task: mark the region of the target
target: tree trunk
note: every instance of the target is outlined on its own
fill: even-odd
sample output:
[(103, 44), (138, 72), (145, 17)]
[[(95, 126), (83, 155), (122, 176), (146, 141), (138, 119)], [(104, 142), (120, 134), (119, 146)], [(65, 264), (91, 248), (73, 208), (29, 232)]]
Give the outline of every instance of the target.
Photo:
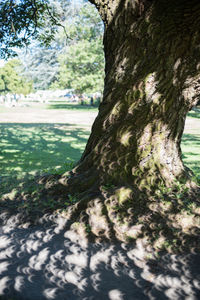
[(148, 187), (163, 183), (170, 187), (175, 180), (182, 180), (188, 177), (182, 162), (180, 144), (187, 112), (188, 112), (198, 99), (198, 94), (200, 85), (198, 81), (199, 55), (198, 47), (199, 37), (199, 31), (198, 27), (200, 7), (198, 1), (192, 1), (193, 5), (187, 1), (163, 1), (152, 3), (147, 7), (141, 6), (145, 11), (140, 11), (138, 7), (131, 7), (131, 1), (119, 7), (106, 29), (104, 40), (106, 64), (106, 72), (104, 96), (99, 109), (99, 114), (94, 124), (86, 149), (76, 170), (77, 173), (90, 172), (94, 175), (94, 169), (99, 181), (104, 184), (109, 181), (114, 184), (134, 184)]
[(141, 233), (145, 222), (153, 224), (153, 215), (159, 215), (162, 224), (167, 222), (163, 214), (167, 209), (161, 207), (161, 198), (157, 197), (159, 191), (166, 191), (167, 187), (175, 190), (178, 183), (190, 183), (189, 172), (182, 163), (180, 144), (185, 122), (186, 114), (198, 100), (200, 88), (200, 62), (199, 39), (200, 5), (198, 0), (186, 1), (181, 0), (175, 1), (162, 0), (156, 1), (116, 1), (90, 1), (96, 4), (105, 24), (104, 44), (106, 65), (105, 70), (105, 86), (103, 100), (99, 108), (99, 113), (92, 128), (92, 132), (82, 157), (76, 168), (71, 172), (70, 176), (61, 178), (61, 182), (68, 186), (71, 194), (78, 193), (80, 201), (71, 210), (81, 220), (87, 223), (91, 231), (98, 236), (103, 235), (108, 236), (114, 232), (120, 238), (124, 235), (135, 238)]

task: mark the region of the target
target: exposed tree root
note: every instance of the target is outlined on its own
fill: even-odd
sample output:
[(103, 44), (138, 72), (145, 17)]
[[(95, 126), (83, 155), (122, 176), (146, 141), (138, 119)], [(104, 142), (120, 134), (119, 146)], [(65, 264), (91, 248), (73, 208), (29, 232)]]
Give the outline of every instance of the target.
[[(134, 243), (139, 239), (149, 248), (159, 251), (179, 252), (196, 251), (200, 251), (200, 191), (198, 187), (193, 186), (193, 189), (186, 188), (186, 186), (180, 186), (173, 189), (165, 188), (150, 190), (141, 190), (133, 186), (105, 184), (100, 185), (97, 177), (87, 183), (87, 180), (79, 181), (81, 177), (70, 178), (51, 175), (53, 176), (43, 176), (37, 179), (37, 185), (38, 191), (33, 193), (18, 191), (11, 206), (15, 203), (14, 209), (25, 213), (23, 218), (35, 221), (37, 214), (48, 212), (52, 212), (60, 214), (67, 219), (71, 230), (79, 234), (80, 238), (84, 237), (90, 240), (96, 241), (109, 240), (117, 240)], [(9, 198), (5, 199), (5, 206), (9, 206)]]
[[(193, 184), (190, 185), (191, 189), (185, 186), (179, 187), (173, 189), (165, 188), (155, 190), (150, 192), (145, 190), (141, 191), (132, 186), (124, 186), (102, 185), (98, 187), (94, 184), (84, 191), (79, 193), (79, 188), (74, 186), (69, 187), (65, 180), (65, 184), (66, 189), (70, 190), (70, 197), (76, 202), (65, 209), (59, 212), (70, 221), (72, 230), (90, 239), (100, 241), (104, 239), (109, 240), (120, 240), (126, 242), (133, 242), (137, 239), (142, 239), (146, 245), (160, 251), (182, 252), (190, 250), (200, 250), (200, 193), (198, 188)], [(63, 177), (59, 181), (63, 182)]]

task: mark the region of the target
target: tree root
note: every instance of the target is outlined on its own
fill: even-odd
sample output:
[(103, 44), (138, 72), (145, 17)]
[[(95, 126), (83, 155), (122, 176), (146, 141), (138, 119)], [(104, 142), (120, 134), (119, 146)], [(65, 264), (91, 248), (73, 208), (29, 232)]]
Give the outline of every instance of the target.
[[(146, 246), (158, 251), (179, 252), (200, 251), (200, 193), (199, 188), (194, 186), (190, 189), (184, 187), (171, 190), (166, 189), (140, 190), (134, 186), (117, 185), (107, 184), (99, 184), (99, 178), (94, 176), (87, 183), (87, 178), (83, 176), (77, 176), (70, 178), (59, 176), (45, 176), (37, 178), (38, 190), (31, 193), (18, 192), (16, 196), (16, 206), (18, 210), (34, 221), (38, 212), (41, 218), (41, 212), (46, 213), (54, 213), (62, 216), (68, 220), (67, 224), (70, 228), (72, 232), (76, 232), (81, 237), (93, 241), (115, 241), (119, 240), (125, 242), (135, 243), (140, 239)], [(7, 206), (11, 203), (7, 198)], [(36, 196), (39, 198), (36, 202)]]
[(80, 235), (94, 241), (111, 240), (117, 240), (134, 243), (140, 238), (148, 247), (152, 247), (156, 251), (180, 252), (195, 251), (200, 251), (200, 202), (197, 198), (197, 193), (195, 197), (188, 193), (182, 194), (181, 198), (174, 194), (170, 195), (151, 196), (147, 193), (137, 193), (134, 188), (126, 187), (122, 187), (112, 187), (107, 190), (103, 186), (100, 190), (91, 189), (79, 195), (78, 202), (62, 211), (61, 215), (69, 220), (71, 224), (71, 229)]

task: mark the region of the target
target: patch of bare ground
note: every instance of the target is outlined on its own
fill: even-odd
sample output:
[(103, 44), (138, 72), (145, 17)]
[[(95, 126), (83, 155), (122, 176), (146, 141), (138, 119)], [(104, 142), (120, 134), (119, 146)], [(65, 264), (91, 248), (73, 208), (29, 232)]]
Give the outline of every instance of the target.
[(76, 126), (85, 125), (91, 127), (97, 114), (97, 111), (82, 111), (62, 109), (47, 109), (40, 104), (36, 104), (33, 106), (29, 107), (19, 107), (7, 108), (2, 112), (0, 114), (0, 123), (52, 123), (61, 124), (79, 124)]

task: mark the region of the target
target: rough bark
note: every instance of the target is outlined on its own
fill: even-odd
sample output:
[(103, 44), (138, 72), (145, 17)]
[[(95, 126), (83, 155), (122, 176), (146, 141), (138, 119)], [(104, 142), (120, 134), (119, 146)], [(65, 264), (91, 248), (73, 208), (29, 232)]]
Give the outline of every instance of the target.
[[(181, 0), (175, 1), (162, 0), (156, 1), (140, 1), (120, 0), (106, 1), (95, 0), (90, 2), (94, 3), (99, 11), (105, 24), (104, 44), (106, 65), (105, 70), (105, 86), (103, 100), (100, 106), (98, 115), (92, 128), (92, 132), (82, 157), (76, 168), (67, 176), (63, 176), (60, 182), (68, 187), (70, 194), (78, 194), (79, 202), (68, 210), (70, 217), (77, 217), (78, 222), (85, 222), (96, 236), (103, 235), (109, 237), (114, 233), (120, 238), (124, 235), (135, 238), (142, 234), (145, 222), (149, 227), (156, 222), (162, 224), (161, 228), (182, 226), (177, 222), (182, 203), (174, 204), (176, 186), (181, 182), (191, 187), (190, 174), (182, 163), (180, 144), (185, 122), (186, 114), (198, 100), (200, 95), (200, 55), (199, 46), (200, 4), (198, 0), (185, 1)], [(170, 202), (166, 205), (162, 203), (163, 197), (159, 196), (159, 191), (170, 188), (172, 195)], [(170, 210), (172, 219), (166, 217)], [(177, 219), (173, 226), (173, 218)]]

